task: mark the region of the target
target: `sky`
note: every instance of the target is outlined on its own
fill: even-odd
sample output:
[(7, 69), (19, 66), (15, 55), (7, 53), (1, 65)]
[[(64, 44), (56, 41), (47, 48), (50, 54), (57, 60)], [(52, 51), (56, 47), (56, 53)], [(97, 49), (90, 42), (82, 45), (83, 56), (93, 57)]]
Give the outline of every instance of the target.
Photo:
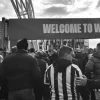
[[(100, 0), (32, 0), (34, 10), (35, 14), (35, 18), (100, 18)], [(11, 0), (0, 0), (0, 19), (1, 21), (3, 16), (4, 17), (8, 19), (11, 18), (17, 18), (16, 14), (13, 7), (11, 3)], [(100, 42), (100, 39), (92, 39), (94, 40), (89, 40), (89, 47), (94, 48), (95, 48), (97, 43)], [(19, 1), (21, 0), (17, 0)], [(22, 0), (24, 1), (26, 0)]]

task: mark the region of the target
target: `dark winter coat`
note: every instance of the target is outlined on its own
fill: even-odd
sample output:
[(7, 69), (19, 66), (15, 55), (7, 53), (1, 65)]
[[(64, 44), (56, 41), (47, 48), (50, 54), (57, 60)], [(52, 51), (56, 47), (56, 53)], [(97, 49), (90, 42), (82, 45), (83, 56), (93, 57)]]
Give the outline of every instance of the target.
[(89, 75), (92, 71), (95, 77), (96, 78), (100, 78), (100, 51), (98, 52), (97, 52), (94, 54), (93, 55), (87, 63), (86, 66), (85, 72), (86, 76), (90, 76)]
[(84, 70), (83, 61), (85, 54), (80, 52), (78, 52), (75, 54), (75, 58), (79, 60), (79, 66), (83, 74)]
[(43, 83), (44, 83), (44, 76), (46, 69), (46, 61), (42, 60), (44, 59), (37, 58), (37, 59), (41, 73), (41, 75)]
[(78, 66), (79, 66), (79, 60), (75, 58), (72, 58), (72, 63)]
[(57, 61), (53, 63), (53, 65), (55, 69), (56, 72), (61, 72), (65, 71), (68, 66), (72, 64), (73, 63), (69, 60), (65, 59), (58, 59)]
[(41, 83), (42, 81), (41, 86), (34, 87), (36, 88), (34, 89), (35, 95), (35, 99), (38, 100), (42, 100), (42, 98), (44, 94), (44, 76), (46, 69), (46, 61), (42, 60), (44, 59), (38, 58), (37, 59), (41, 73)]
[(2, 66), (0, 70), (0, 75), (2, 78), (7, 80), (8, 93), (9, 92), (14, 91), (21, 90), (29, 88), (34, 88), (37, 83), (41, 83), (39, 82), (40, 80), (40, 75), (41, 77), (39, 67), (36, 59), (29, 55), (28, 55), (27, 51), (23, 50), (19, 50), (16, 54), (14, 54), (7, 56), (4, 60), (2, 64)]

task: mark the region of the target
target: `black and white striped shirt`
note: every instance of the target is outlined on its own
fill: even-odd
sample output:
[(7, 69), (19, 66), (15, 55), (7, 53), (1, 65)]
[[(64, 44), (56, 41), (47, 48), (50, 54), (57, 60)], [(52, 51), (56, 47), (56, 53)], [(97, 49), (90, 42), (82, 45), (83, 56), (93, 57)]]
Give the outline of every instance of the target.
[(82, 73), (78, 66), (74, 64), (70, 65), (69, 65), (64, 72), (59, 72), (55, 73), (55, 69), (52, 64), (51, 66), (50, 64), (50, 66), (46, 71), (44, 79), (44, 83), (50, 85), (51, 87), (51, 100), (78, 100), (78, 95), (75, 79), (75, 77), (79, 76), (82, 77)]

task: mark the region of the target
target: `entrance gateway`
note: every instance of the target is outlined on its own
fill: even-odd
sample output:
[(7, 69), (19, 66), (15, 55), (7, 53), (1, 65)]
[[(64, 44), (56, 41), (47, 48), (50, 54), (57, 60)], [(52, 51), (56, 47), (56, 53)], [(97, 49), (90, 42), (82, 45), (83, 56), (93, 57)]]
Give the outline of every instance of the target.
[[(27, 38), (29, 40), (36, 40), (59, 39), (89, 39), (100, 38), (100, 18), (79, 18), (57, 19), (11, 19), (7, 20), (4, 18), (2, 18), (2, 37), (3, 49), (6, 45), (5, 44), (8, 39), (8, 36), (10, 41), (16, 41), (23, 38)], [(6, 28), (7, 25), (7, 30)]]
[(79, 18), (81, 19), (74, 18), (76, 19), (9, 19), (8, 22), (8, 35), (10, 40), (16, 40), (27, 37), (27, 39), (31, 40), (42, 39), (87, 39), (100, 38), (100, 19), (94, 18), (89, 19), (85, 18), (87, 19)]

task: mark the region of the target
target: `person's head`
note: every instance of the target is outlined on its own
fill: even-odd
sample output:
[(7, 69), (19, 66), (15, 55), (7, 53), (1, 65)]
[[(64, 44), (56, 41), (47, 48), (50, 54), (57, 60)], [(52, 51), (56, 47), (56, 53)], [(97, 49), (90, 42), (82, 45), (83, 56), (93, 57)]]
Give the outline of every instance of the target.
[(82, 52), (81, 51), (81, 49), (80, 48), (76, 48), (76, 53)]
[(96, 47), (96, 51), (100, 51), (100, 43), (98, 43)]
[(19, 41), (18, 41), (17, 45), (17, 49), (20, 50), (22, 49), (27, 50), (28, 48), (28, 43), (26, 38), (23, 39)]
[(17, 47), (15, 46), (14, 45), (11, 49), (11, 53), (16, 53), (17, 51)]
[(88, 54), (93, 54), (93, 50), (94, 49), (90, 48), (89, 47)]
[(51, 56), (51, 60), (50, 58), (51, 62), (57, 61), (58, 60), (58, 56), (57, 52), (54, 52)]
[(63, 58), (68, 60), (72, 60), (72, 55), (73, 51), (71, 47), (67, 46), (62, 46), (58, 51), (58, 59), (59, 59)]
[(38, 51), (38, 53), (37, 51), (35, 57), (38, 58), (42, 59), (43, 55), (43, 52), (42, 51)]
[(31, 53), (35, 53), (35, 49), (34, 48), (30, 48), (29, 51)]

